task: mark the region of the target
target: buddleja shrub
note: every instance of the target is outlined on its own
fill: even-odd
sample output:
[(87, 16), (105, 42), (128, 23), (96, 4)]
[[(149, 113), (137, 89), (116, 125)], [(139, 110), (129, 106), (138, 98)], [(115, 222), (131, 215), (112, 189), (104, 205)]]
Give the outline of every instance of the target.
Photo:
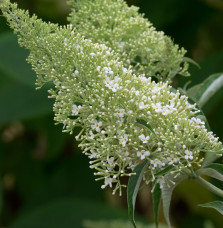
[[(1, 0), (0, 7), (10, 26), (17, 35), (19, 44), (29, 50), (30, 54), (27, 60), (32, 66), (38, 77), (37, 82), (38, 88), (49, 82), (53, 83), (49, 97), (54, 99), (55, 122), (64, 124), (63, 131), (72, 133), (76, 126), (83, 128), (75, 138), (80, 141), (79, 145), (90, 160), (90, 168), (95, 169), (96, 180), (104, 180), (102, 188), (113, 187), (114, 194), (118, 191), (121, 196), (124, 185), (121, 179), (125, 176), (129, 176), (128, 191), (128, 202), (130, 219), (135, 227), (134, 214), (134, 209), (137, 192), (142, 181), (147, 184), (151, 183), (156, 224), (158, 227), (158, 213), (161, 200), (163, 203), (164, 215), (170, 227), (169, 208), (173, 189), (185, 178), (192, 178), (216, 194), (223, 196), (223, 191), (205, 180), (200, 175), (207, 175), (223, 181), (223, 164), (210, 164), (213, 159), (213, 155), (222, 155), (223, 149), (221, 143), (209, 129), (205, 117), (199, 107), (206, 103), (215, 90), (219, 89), (223, 79), (223, 74), (213, 75), (203, 83), (187, 91), (196, 102), (186, 96), (186, 92), (181, 89), (175, 89), (170, 86), (171, 79), (177, 74), (187, 75), (188, 61), (193, 62), (184, 56), (185, 51), (172, 43), (170, 38), (166, 36), (161, 32), (157, 32), (152, 25), (139, 14), (137, 7), (129, 7), (121, 0), (94, 0), (68, 1), (74, 7), (69, 17), (70, 24), (62, 27), (55, 24), (46, 23), (34, 16), (30, 17), (27, 11), (18, 9), (16, 4), (12, 4), (7, 0)], [(222, 212), (222, 202), (213, 202), (202, 206), (212, 207)]]

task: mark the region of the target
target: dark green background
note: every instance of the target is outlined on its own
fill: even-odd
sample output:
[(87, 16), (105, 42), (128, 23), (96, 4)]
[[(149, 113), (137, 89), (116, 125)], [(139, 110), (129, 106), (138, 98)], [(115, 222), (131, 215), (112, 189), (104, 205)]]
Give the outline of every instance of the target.
[[(69, 135), (61, 132), (62, 125), (54, 125), (52, 109), (52, 101), (47, 98), (47, 88), (35, 91), (35, 74), (24, 60), (29, 53), (18, 46), (16, 38), (9, 30), (4, 19), (0, 16), (0, 173), (1, 181), (0, 193), (1, 197), (0, 204), (1, 211), (0, 227), (33, 228), (59, 228), (82, 227), (83, 220), (101, 220), (122, 218), (127, 220), (126, 197), (111, 196), (110, 190), (101, 190), (100, 183), (94, 181), (93, 171), (88, 168), (88, 160), (78, 148), (73, 135)], [(173, 84), (183, 86), (188, 79), (193, 81), (190, 86), (200, 82), (213, 73), (223, 72), (223, 0), (129, 0), (128, 3), (138, 5), (141, 11), (145, 14), (158, 30), (162, 30), (178, 44), (188, 50), (187, 56), (199, 62), (201, 70), (190, 66), (191, 78), (187, 79), (177, 78)], [(175, 227), (184, 228), (223, 228), (223, 217), (215, 211), (197, 207), (197, 204), (208, 202), (217, 198), (215, 196), (191, 181), (185, 181), (175, 190), (171, 208), (171, 218)], [(65, 0), (25, 0), (17, 1), (20, 7), (29, 10), (45, 20), (66, 24), (66, 17), (69, 11)], [(223, 89), (218, 92), (204, 108), (213, 131), (223, 140)], [(138, 218), (148, 222), (153, 220), (150, 189), (146, 187), (139, 195), (136, 207)], [(161, 212), (161, 222), (165, 221)], [(222, 184), (214, 182), (220, 186)]]

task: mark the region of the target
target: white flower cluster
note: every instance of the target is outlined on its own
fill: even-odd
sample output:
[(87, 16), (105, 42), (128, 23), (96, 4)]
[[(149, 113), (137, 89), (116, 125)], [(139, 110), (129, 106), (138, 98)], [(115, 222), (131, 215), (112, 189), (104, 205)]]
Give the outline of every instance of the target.
[(109, 48), (104, 45), (95, 44), (79, 35), (73, 30), (72, 26), (60, 27), (37, 20), (35, 16), (30, 18), (23, 10), (17, 10), (16, 6), (4, 0), (5, 4), (1, 8), (10, 25), (18, 35), (20, 44), (30, 50), (30, 54), (28, 60), (32, 65), (38, 76), (37, 82), (40, 87), (47, 82), (53, 82), (54, 86), (49, 92), (55, 100), (54, 109), (56, 121), (65, 125), (64, 131), (72, 133), (75, 127), (81, 126), (82, 130), (76, 137), (82, 150), (90, 159), (90, 167), (96, 170), (95, 175), (98, 176), (97, 180), (104, 180), (102, 188), (114, 186), (114, 194), (117, 190), (121, 191), (124, 186), (121, 181), (122, 177), (134, 175), (134, 167), (143, 161), (147, 160), (149, 164), (143, 176), (146, 182), (156, 181), (162, 187), (165, 182), (165, 176), (157, 174), (171, 165), (171, 174), (177, 176), (189, 171), (192, 166), (200, 166), (203, 160), (199, 153), (218, 150), (222, 150), (222, 145), (214, 135), (205, 128), (204, 123), (195, 116), (200, 111), (195, 109), (195, 105), (189, 104), (186, 96), (181, 96), (179, 92), (173, 93), (170, 86), (162, 82), (156, 83), (150, 78), (135, 75), (130, 67), (126, 69), (120, 61), (118, 56)]
[[(132, 64), (134, 73), (141, 74), (140, 73), (154, 77), (160, 81), (170, 81), (177, 74), (187, 76), (190, 74), (187, 72), (188, 64), (184, 62), (184, 56), (186, 52), (184, 49), (179, 49), (179, 47), (173, 43), (169, 37), (165, 36), (163, 32), (157, 32), (150, 22), (146, 19), (138, 12), (138, 8), (133, 6), (129, 7), (124, 0), (83, 0), (79, 1), (75, 0), (69, 0), (68, 3), (72, 6), (72, 10), (68, 19), (68, 20), (77, 30), (80, 34), (96, 43), (105, 44), (117, 53), (120, 59), (126, 67)], [(105, 54), (110, 56), (110, 50)]]
[(110, 77), (106, 77), (104, 82), (106, 87), (107, 87), (113, 91), (114, 92), (115, 92), (119, 89), (121, 88), (118, 83), (120, 80), (120, 79), (117, 75), (114, 79), (113, 81)]

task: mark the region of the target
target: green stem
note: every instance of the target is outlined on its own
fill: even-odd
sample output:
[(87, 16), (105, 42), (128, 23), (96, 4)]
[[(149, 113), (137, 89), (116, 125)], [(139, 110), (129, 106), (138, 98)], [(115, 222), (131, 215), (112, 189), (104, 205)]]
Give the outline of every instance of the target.
[(196, 182), (197, 182), (201, 185), (203, 186), (210, 191), (215, 194), (223, 198), (223, 191), (215, 186), (204, 179), (198, 176), (197, 176), (196, 180), (195, 178)]

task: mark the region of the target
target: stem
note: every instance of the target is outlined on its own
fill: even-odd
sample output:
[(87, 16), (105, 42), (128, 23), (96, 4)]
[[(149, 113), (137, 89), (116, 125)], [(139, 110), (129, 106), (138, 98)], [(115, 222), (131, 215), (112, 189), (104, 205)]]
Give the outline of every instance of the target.
[(198, 176), (197, 176), (196, 180), (195, 178), (196, 182), (197, 182), (201, 185), (203, 186), (210, 191), (215, 194), (223, 198), (223, 191), (215, 186), (204, 179)]

